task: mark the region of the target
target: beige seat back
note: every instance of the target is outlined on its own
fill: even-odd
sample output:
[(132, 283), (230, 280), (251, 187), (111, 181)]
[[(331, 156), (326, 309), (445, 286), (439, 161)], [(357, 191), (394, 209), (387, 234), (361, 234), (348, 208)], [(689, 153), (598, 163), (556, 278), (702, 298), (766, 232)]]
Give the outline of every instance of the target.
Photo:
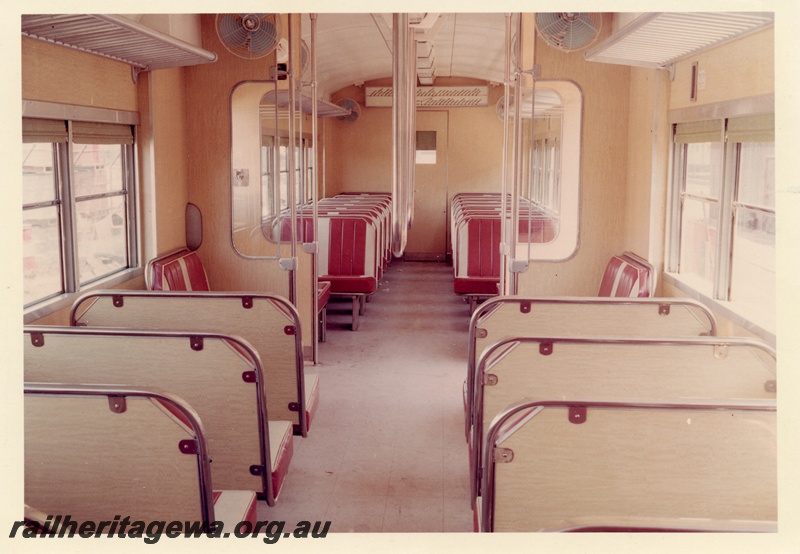
[(277, 492), (272, 490), (268, 413), (264, 399), (264, 380), (260, 359), (249, 344), (237, 337), (200, 333), (92, 329), (63, 327), (26, 327), (24, 346), (25, 381), (30, 382), (54, 382), (72, 384), (108, 384), (143, 387), (157, 386), (178, 395), (190, 403), (203, 419), (213, 466), (215, 485), (221, 489), (259, 491), (272, 505)]
[(213, 292), (103, 291), (82, 295), (73, 305), (70, 324), (77, 326), (162, 330), (193, 330), (222, 333), (241, 337), (247, 340), (261, 356), (265, 372), (269, 413), (272, 419), (292, 422), (296, 433), (306, 435), (308, 429), (306, 411), (305, 382), (300, 321), (297, 311), (289, 302), (279, 296), (264, 294)]
[(467, 410), (466, 430), (468, 434), (472, 422), (469, 417), (474, 396), (473, 382), (478, 358), (487, 347), (507, 337), (588, 336), (651, 337), (683, 337), (717, 335), (715, 318), (704, 305), (690, 299), (668, 298), (606, 298), (572, 297), (545, 298), (510, 296), (490, 299), (479, 307), (471, 319), (469, 331), (468, 372), (465, 391), (465, 402)]
[(682, 401), (775, 400), (777, 387), (774, 352), (765, 344), (754, 340), (722, 337), (669, 339), (569, 338), (523, 338), (502, 340), (488, 348), (479, 361), (476, 385), (475, 423), (471, 437), (473, 469), (473, 494), (477, 494), (479, 487), (475, 481), (480, 477), (481, 446), (486, 435), (485, 431), (494, 418), (508, 406), (524, 400), (570, 400), (593, 399), (648, 402), (654, 399), (673, 398)]
[[(682, 403), (676, 399), (652, 404), (588, 402), (577, 404), (562, 401), (521, 403), (504, 411), (492, 425), (487, 436), (486, 474), (481, 499), (481, 528), (485, 531), (560, 531), (593, 526), (601, 530), (628, 527), (635, 530), (765, 531), (777, 528), (777, 445), (775, 401)], [(578, 425), (572, 419), (577, 410), (582, 414)]]
[(25, 503), (38, 508), (49, 515), (69, 516), (73, 521), (110, 521), (117, 515), (128, 516), (133, 521), (214, 521), (214, 513), (209, 463), (202, 425), (198, 416), (184, 400), (163, 391), (127, 387), (26, 384), (24, 401), (25, 449)]

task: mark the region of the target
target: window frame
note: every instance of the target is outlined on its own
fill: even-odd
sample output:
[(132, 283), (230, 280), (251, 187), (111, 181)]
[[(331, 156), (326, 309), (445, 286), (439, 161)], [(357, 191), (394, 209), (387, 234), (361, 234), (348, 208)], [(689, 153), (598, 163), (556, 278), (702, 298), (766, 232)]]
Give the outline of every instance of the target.
[[(665, 281), (690, 296), (704, 303), (735, 324), (773, 344), (775, 343), (775, 320), (765, 326), (763, 322), (751, 320), (731, 298), (732, 278), (734, 259), (734, 239), (736, 231), (735, 212), (739, 203), (739, 166), (741, 145), (749, 141), (728, 140), (728, 122), (742, 117), (774, 114), (774, 95), (764, 96), (726, 102), (711, 106), (699, 106), (670, 112), (670, 158), (669, 193), (665, 254)], [(716, 252), (717, 259), (712, 278), (712, 290), (710, 295), (694, 286), (680, 271), (683, 199), (686, 176), (686, 151), (688, 144), (677, 144), (674, 139), (676, 128), (680, 123), (715, 121), (719, 123), (720, 134), (719, 141), (722, 145), (721, 174)], [(766, 208), (767, 212), (775, 213), (774, 209)], [(700, 142), (717, 142), (708, 140)]]
[[(60, 291), (35, 300), (23, 307), (24, 323), (29, 323), (70, 306), (78, 294), (91, 290), (113, 287), (137, 277), (143, 273), (141, 251), (142, 246), (141, 233), (143, 222), (140, 216), (140, 191), (141, 185), (138, 173), (137, 131), (140, 117), (137, 112), (30, 101), (23, 101), (22, 118), (64, 121), (67, 127), (67, 139), (65, 143), (51, 142), (54, 160), (55, 199), (54, 204), (58, 208), (60, 242), (59, 247), (62, 260), (61, 272), (62, 286)], [(104, 276), (88, 279), (81, 285), (77, 241), (77, 223), (74, 218), (77, 201), (74, 195), (73, 158), (73, 127), (76, 122), (127, 125), (131, 126), (131, 143), (119, 144), (121, 154), (122, 190), (114, 193), (125, 198), (125, 228), (127, 265)], [(22, 203), (23, 210), (32, 206)]]
[[(262, 138), (262, 143), (260, 147), (262, 165), (261, 170), (261, 224), (267, 227), (274, 218), (287, 214), (291, 207), (289, 185), (288, 152), (290, 145), (288, 134), (282, 133), (276, 135), (265, 133)], [(304, 135), (299, 137), (294, 147), (295, 172), (295, 205), (299, 207), (311, 201), (314, 166), (314, 152), (313, 139), (309, 136)], [(270, 144), (263, 144), (265, 138), (271, 140)], [(264, 208), (269, 206), (270, 212)], [(282, 206), (285, 200), (286, 206)]]

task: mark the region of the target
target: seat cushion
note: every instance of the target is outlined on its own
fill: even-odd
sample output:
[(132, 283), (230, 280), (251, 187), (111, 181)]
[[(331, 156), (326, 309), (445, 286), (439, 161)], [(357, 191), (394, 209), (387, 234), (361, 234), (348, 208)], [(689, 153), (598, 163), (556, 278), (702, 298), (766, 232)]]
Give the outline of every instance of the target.
[(152, 260), (147, 264), (146, 273), (148, 289), (153, 290), (178, 291), (211, 291), (205, 269), (197, 253), (186, 249), (182, 249), (178, 251)]
[(214, 511), (214, 519), (224, 523), (224, 529), (234, 529), (239, 522), (246, 521), (253, 525), (257, 522), (256, 501), (256, 494), (252, 491), (228, 490), (222, 491), (213, 491)]
[(291, 423), (287, 421), (269, 421), (269, 431), (273, 494), (276, 500), (277, 499), (283, 483), (288, 472), (291, 459), (293, 455), (293, 428)]
[(353, 294), (369, 294), (374, 293), (377, 289), (377, 278), (369, 276), (346, 276), (324, 275), (319, 278), (322, 281), (328, 281), (331, 285), (330, 293)]
[(486, 295), (498, 295), (499, 278), (491, 277), (457, 277), (454, 281), (454, 293), (459, 294)]
[(331, 290), (331, 281), (318, 281), (317, 288), (317, 306), (320, 311), (325, 308), (330, 298)]
[(649, 268), (626, 255), (613, 256), (606, 266), (598, 294), (601, 297), (650, 297), (650, 290), (649, 286), (650, 274)]
[(319, 375), (306, 373), (305, 376), (306, 416), (307, 430), (310, 429), (311, 423), (316, 412), (319, 402)]

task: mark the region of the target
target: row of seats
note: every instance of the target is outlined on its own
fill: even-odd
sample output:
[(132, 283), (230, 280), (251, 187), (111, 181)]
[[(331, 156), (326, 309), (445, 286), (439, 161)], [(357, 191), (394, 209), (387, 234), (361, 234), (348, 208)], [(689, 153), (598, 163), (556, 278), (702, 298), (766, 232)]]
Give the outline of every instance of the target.
[[(625, 252), (619, 255), (613, 255), (607, 264), (601, 279), (597, 296), (601, 298), (651, 298), (655, 290), (654, 281), (655, 271), (651, 264), (639, 256), (631, 252)], [(474, 390), (473, 378), (477, 356), (485, 345), (481, 342), (483, 338), (479, 337), (470, 341), (467, 374), (464, 386), (464, 402), (466, 413), (471, 415)], [(518, 326), (528, 324), (528, 319), (523, 316), (521, 320), (518, 312), (512, 312), (504, 315), (502, 321), (507, 322), (508, 326), (505, 331), (512, 334)], [(572, 323), (584, 320), (588, 315), (573, 311), (574, 319), (565, 321), (561, 333), (569, 335), (572, 331), (580, 330), (580, 326), (570, 327)], [(467, 417), (467, 435), (472, 423), (471, 418)], [(571, 301), (564, 301), (557, 304), (576, 305)], [(627, 301), (617, 302), (623, 305), (627, 305)]]
[[(94, 521), (122, 513), (143, 521), (221, 521), (255, 520), (255, 498), (276, 504), (294, 454), (294, 436), (308, 436), (319, 400), (318, 376), (305, 373), (299, 313), (284, 297), (261, 293), (210, 292), (203, 265), (195, 253), (184, 249), (147, 265), (147, 287), (160, 290), (135, 291), (119, 290), (90, 292), (79, 297), (72, 307), (69, 327), (25, 326), (26, 436), (26, 503), (34, 509)], [(193, 472), (183, 472), (190, 458)]]
[(774, 531), (777, 527), (776, 380), (775, 351), (756, 340), (717, 336), (714, 317), (701, 303), (674, 298), (544, 298), (496, 297), (478, 307), (471, 320), (465, 421), (470, 455), (471, 497), (477, 531)]
[[(306, 436), (314, 410), (318, 402), (318, 375), (305, 371), (300, 330), (300, 317), (295, 307), (282, 297), (272, 294), (212, 292), (204, 266), (197, 252), (181, 249), (175, 252), (155, 258), (146, 264), (145, 279), (148, 290), (162, 293), (155, 296), (136, 292), (89, 295), (78, 300), (72, 310), (72, 325), (92, 325), (133, 326), (149, 329), (171, 330), (193, 328), (198, 325), (204, 329), (244, 336), (270, 361), (268, 377), (273, 400), (272, 413), (293, 422), (295, 434)], [(126, 295), (138, 306), (141, 313), (129, 311), (125, 320), (116, 319), (122, 312), (111, 310), (100, 313), (99, 297), (107, 304), (109, 298), (124, 304)], [(317, 289), (319, 310), (324, 328), (326, 306), (331, 292), (330, 283), (320, 282)], [(306, 406), (304, 410), (286, 410), (290, 406)], [(95, 314), (89, 315), (88, 310), (95, 310)]]
[[(329, 283), (330, 296), (350, 298), (352, 302), (352, 330), (358, 330), (359, 316), (365, 313), (367, 300), (376, 292), (384, 271), (391, 259), (392, 245), (391, 211), (391, 195), (387, 193), (369, 193), (345, 193), (318, 201), (317, 234), (315, 238), (313, 220), (313, 207), (309, 205), (300, 206), (297, 210), (296, 222), (298, 235), (305, 242), (317, 242), (317, 272), (320, 283)], [(291, 220), (287, 214), (279, 220), (281, 240), (289, 240), (291, 236)]]
[[(56, 433), (67, 438), (69, 465), (53, 470), (43, 460), (54, 461), (64, 456), (42, 456), (41, 452), (65, 447), (62, 441), (48, 440), (46, 428), (26, 425), (26, 436), (33, 445), (26, 459), (26, 501), (32, 514), (42, 507), (49, 513), (65, 513), (88, 520), (120, 512), (142, 520), (229, 521), (254, 520), (256, 497), (276, 504), (294, 452), (294, 435), (307, 436), (319, 401), (318, 376), (305, 372), (299, 314), (287, 300), (271, 294), (214, 292), (198, 253), (184, 248), (148, 262), (145, 278), (148, 291), (100, 291), (81, 296), (72, 307), (69, 327), (25, 327), (26, 410), (31, 409), (31, 421), (60, 420), (72, 430)], [(354, 330), (366, 297), (374, 292), (391, 255), (391, 204), (387, 194), (352, 194), (320, 202), (318, 307), (324, 341), (326, 303), (332, 294), (354, 296)], [(103, 471), (87, 460), (105, 436), (95, 436), (94, 419), (108, 416), (98, 405), (125, 416), (113, 418), (113, 456), (99, 456)], [(178, 453), (182, 464), (192, 456), (195, 473), (167, 483), (180, 465), (170, 456), (159, 457), (162, 441), (167, 449), (176, 427), (186, 435), (170, 453)], [(124, 493), (121, 502), (107, 502), (119, 480), (140, 484), (136, 490)], [(313, 223), (308, 210), (300, 209), (303, 241), (313, 241)], [(155, 406), (158, 410), (146, 409), (147, 425), (140, 424), (138, 405)], [(56, 487), (43, 476), (63, 475)], [(75, 425), (72, 414), (84, 414), (83, 425)]]
[[(205, 268), (197, 252), (186, 248), (181, 248), (175, 251), (155, 258), (149, 261), (145, 270), (145, 282), (148, 290), (181, 291), (207, 292), (212, 290)], [(323, 343), (326, 339), (326, 324), (327, 304), (330, 298), (331, 290), (331, 282), (317, 281), (317, 318), (320, 331), (319, 340)]]
[[(451, 236), (454, 271), (454, 292), (467, 298), (470, 302), (470, 313), (474, 312), (478, 299), (497, 296), (500, 276), (501, 223), (502, 197), (499, 193), (460, 193), (453, 196), (451, 203)], [(519, 232), (520, 239), (529, 242), (548, 242), (554, 239), (557, 233), (557, 221), (533, 205), (527, 200), (521, 197)], [(510, 197), (506, 196), (506, 214), (510, 213)]]

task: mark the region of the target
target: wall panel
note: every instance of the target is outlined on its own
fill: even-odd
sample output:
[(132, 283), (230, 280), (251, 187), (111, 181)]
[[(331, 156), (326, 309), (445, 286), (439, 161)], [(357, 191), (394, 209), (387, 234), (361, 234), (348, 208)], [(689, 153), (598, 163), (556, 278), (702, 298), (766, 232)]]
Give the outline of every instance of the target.
[(150, 109), (154, 126), (151, 130), (154, 143), (154, 175), (156, 206), (156, 220), (157, 256), (186, 245), (185, 226), (185, 209), (189, 195), (187, 143), (184, 74), (183, 69), (166, 69), (150, 73)]
[[(750, 35), (678, 62), (675, 67), (675, 76), (671, 86), (670, 109), (677, 109), (741, 98), (773, 93), (775, 77), (774, 58), (774, 29), (770, 28)], [(697, 101), (690, 100), (692, 65), (695, 61), (698, 65), (698, 71), (704, 72), (705, 86), (697, 91)]]
[[(637, 68), (631, 69), (630, 107), (628, 123), (628, 165), (625, 209), (626, 219), (623, 249), (632, 251), (649, 260), (655, 267), (659, 274), (663, 267), (668, 164), (670, 132), (666, 116), (669, 97), (669, 79), (667, 71)], [(658, 278), (657, 289), (661, 282)]]
[(22, 38), (22, 99), (133, 111), (138, 111), (136, 87), (133, 81), (130, 66), (123, 63), (32, 39)]
[(536, 46), (536, 63), (540, 65), (542, 78), (573, 80), (583, 91), (583, 139), (581, 160), (564, 160), (568, 164), (581, 163), (581, 186), (579, 247), (573, 258), (565, 262), (532, 262), (527, 270), (519, 276), (519, 293), (529, 295), (564, 295), (587, 296), (596, 295), (604, 267), (610, 256), (618, 252), (625, 246), (628, 145), (628, 129), (630, 69), (623, 66), (586, 62), (581, 52), (563, 53), (538, 40)]

